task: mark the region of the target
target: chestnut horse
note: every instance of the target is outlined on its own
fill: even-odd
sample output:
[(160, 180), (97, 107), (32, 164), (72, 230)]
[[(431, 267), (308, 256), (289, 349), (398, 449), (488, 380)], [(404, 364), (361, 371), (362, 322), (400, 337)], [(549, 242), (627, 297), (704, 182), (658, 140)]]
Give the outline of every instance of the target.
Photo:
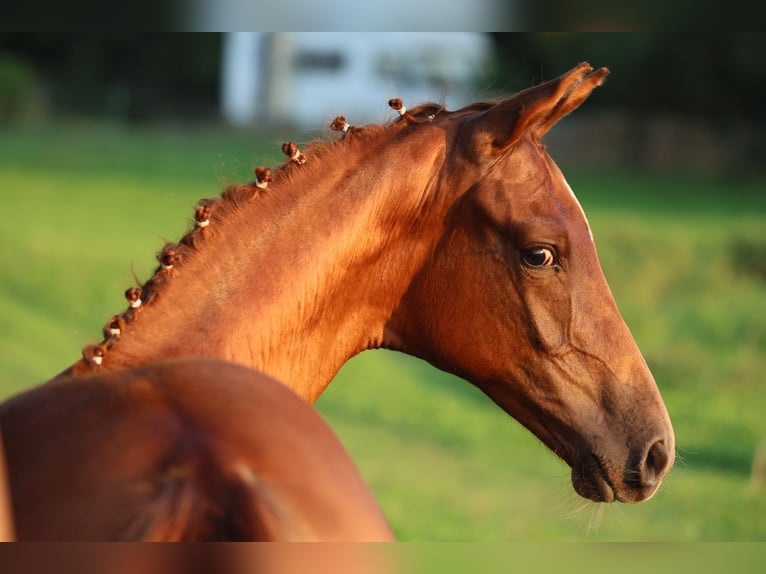
[[(343, 135), (333, 142), (315, 142), (302, 150), (293, 142), (282, 146), (288, 160), (276, 170), (257, 167), (253, 183), (231, 186), (217, 200), (204, 200), (197, 206), (194, 227), (176, 244), (168, 244), (158, 255), (160, 266), (147, 282), (126, 292), (129, 308), (106, 323), (103, 342), (85, 347), (82, 358), (48, 384), (0, 409), (0, 426), (6, 434), (13, 502), (20, 536), (64, 536), (66, 531), (45, 528), (55, 520), (45, 509), (36, 508), (36, 493), (56, 492), (56, 482), (86, 463), (93, 472), (80, 475), (95, 493), (138, 477), (138, 466), (105, 476), (97, 470), (109, 459), (107, 445), (63, 460), (25, 435), (20, 421), (50, 413), (64, 387), (81, 396), (87, 386), (123, 386), (130, 399), (114, 425), (158, 416), (152, 409), (156, 392), (180, 402), (187, 393), (205, 394), (184, 404), (186, 428), (195, 433), (198, 410), (224, 400), (225, 376), (204, 392), (213, 374), (191, 373), (185, 363), (173, 363), (190, 379), (182, 385), (170, 366), (151, 366), (172, 357), (213, 357), (248, 366), (285, 384), (309, 402), (315, 401), (348, 358), (370, 348), (388, 348), (414, 355), (470, 381), (531, 431), (570, 466), (574, 490), (593, 501), (643, 502), (654, 494), (674, 461), (674, 433), (658, 388), (614, 302), (598, 260), (591, 230), (578, 200), (540, 140), (557, 121), (581, 105), (609, 72), (582, 63), (562, 76), (498, 101), (479, 102), (452, 112), (432, 103), (408, 109), (398, 99), (389, 102), (400, 117), (384, 126), (353, 126), (340, 116), (331, 125)], [(170, 444), (147, 432), (131, 452), (145, 464), (144, 482), (158, 492), (157, 477), (146, 470), (171, 457)], [(211, 444), (218, 444), (218, 419), (209, 418), (198, 431)], [(88, 412), (107, 411), (112, 391), (103, 390)], [(105, 414), (76, 432), (102, 434)], [(141, 521), (142, 504), (120, 501)], [(131, 387), (141, 381), (146, 396)]]
[(344, 448), (316, 410), (281, 383), (245, 367), (216, 359), (188, 358), (167, 360), (136, 368), (56, 380), (16, 396), (2, 405), (2, 422), (12, 486), (16, 532), (20, 540), (187, 540), (305, 540), (372, 541), (392, 539), (391, 531), (376, 502)]
[(8, 482), (8, 476), (6, 466), (2, 436), (0, 433), (0, 542), (6, 542), (14, 540), (15, 536), (13, 523), (10, 506), (10, 496)]

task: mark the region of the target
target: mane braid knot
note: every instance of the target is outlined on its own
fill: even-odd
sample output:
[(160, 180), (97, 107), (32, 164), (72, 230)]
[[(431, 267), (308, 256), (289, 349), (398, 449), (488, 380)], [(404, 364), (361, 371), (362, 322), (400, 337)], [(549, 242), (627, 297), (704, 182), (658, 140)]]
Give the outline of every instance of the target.
[(304, 164), (306, 162), (306, 158), (301, 152), (299, 148), (297, 143), (291, 141), (283, 143), (281, 148), (284, 154), (288, 156), (289, 160), (296, 163), (300, 165)]
[(211, 209), (210, 205), (205, 204), (201, 204), (196, 207), (195, 212), (195, 221), (196, 227), (201, 228), (205, 228), (209, 225), (210, 221)]
[(334, 131), (340, 131), (344, 133), (344, 134), (351, 133), (355, 130), (355, 126), (348, 123), (345, 117), (341, 115), (336, 117), (330, 124), (330, 128)]
[(122, 334), (125, 328), (125, 321), (120, 315), (114, 315), (103, 328), (103, 332), (105, 340), (108, 344), (118, 339)]
[(402, 99), (398, 98), (393, 98), (388, 101), (388, 105), (394, 110), (398, 112), (400, 116), (404, 116), (407, 112), (407, 108), (403, 104)]
[(266, 189), (272, 180), (272, 175), (271, 170), (263, 166), (259, 166), (255, 168), (254, 172), (256, 180), (255, 181), (255, 186), (260, 189)]
[(181, 258), (180, 254), (176, 250), (176, 246), (171, 245), (167, 245), (159, 255), (158, 260), (160, 263), (162, 271), (170, 271), (180, 262)]
[(142, 305), (141, 294), (141, 290), (136, 287), (130, 287), (125, 291), (125, 296), (129, 303), (130, 309), (138, 309)]
[(106, 352), (106, 347), (103, 343), (96, 345), (89, 345), (84, 348), (82, 352), (83, 358), (88, 365), (95, 367), (99, 367), (102, 365), (104, 356)]

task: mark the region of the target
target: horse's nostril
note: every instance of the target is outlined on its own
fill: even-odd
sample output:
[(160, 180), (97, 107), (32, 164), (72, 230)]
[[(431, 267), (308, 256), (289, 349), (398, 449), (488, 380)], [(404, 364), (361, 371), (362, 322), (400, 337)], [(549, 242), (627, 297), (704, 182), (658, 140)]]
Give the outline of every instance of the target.
[(640, 478), (642, 486), (647, 487), (653, 486), (662, 478), (668, 467), (670, 458), (665, 440), (658, 440), (648, 450), (644, 463), (640, 469)]

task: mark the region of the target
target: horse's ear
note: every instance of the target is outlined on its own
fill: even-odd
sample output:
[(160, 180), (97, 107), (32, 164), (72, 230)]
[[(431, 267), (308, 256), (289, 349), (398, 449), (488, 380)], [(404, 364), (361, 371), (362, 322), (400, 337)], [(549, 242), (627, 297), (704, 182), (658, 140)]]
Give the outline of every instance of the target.
[(505, 149), (527, 134), (538, 141), (559, 120), (580, 106), (595, 88), (601, 84), (609, 72), (606, 67), (595, 71), (588, 63), (581, 63), (570, 71), (557, 78), (522, 91), (492, 107), (476, 118), (475, 128), (490, 135), (492, 146), (496, 149)]

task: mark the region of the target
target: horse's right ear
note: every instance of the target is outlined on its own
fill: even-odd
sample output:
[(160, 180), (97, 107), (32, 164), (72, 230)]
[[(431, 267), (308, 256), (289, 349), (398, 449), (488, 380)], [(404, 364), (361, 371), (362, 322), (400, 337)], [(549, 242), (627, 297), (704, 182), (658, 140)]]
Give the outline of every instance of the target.
[(557, 78), (522, 91), (498, 103), (471, 120), (471, 128), (474, 132), (474, 141), (488, 143), (495, 152), (505, 150), (525, 136), (538, 141), (560, 119), (581, 105), (594, 89), (601, 84), (609, 72), (605, 67), (595, 71), (588, 63), (581, 63), (570, 71)]

